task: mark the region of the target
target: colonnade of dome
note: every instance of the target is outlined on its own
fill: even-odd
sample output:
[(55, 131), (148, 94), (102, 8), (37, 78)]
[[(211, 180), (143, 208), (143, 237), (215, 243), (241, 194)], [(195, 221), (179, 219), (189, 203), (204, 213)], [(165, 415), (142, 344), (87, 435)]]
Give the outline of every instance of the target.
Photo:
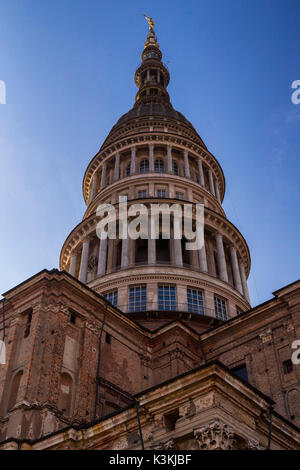
[[(102, 295), (124, 312), (130, 314), (153, 311), (160, 312), (184, 312), (216, 318), (223, 321), (249, 308), (250, 302), (247, 281), (250, 269), (250, 256), (246, 242), (238, 230), (227, 218), (222, 206), (225, 190), (225, 181), (221, 166), (205, 145), (201, 138), (186, 118), (172, 107), (166, 90), (169, 80), (169, 73), (161, 61), (162, 55), (152, 30), (148, 36), (142, 56), (142, 64), (135, 73), (135, 80), (139, 89), (134, 107), (118, 121), (97, 153), (88, 166), (83, 179), (83, 193), (87, 208), (82, 221), (69, 235), (63, 246), (60, 259), (60, 267)], [(153, 204), (176, 204), (182, 207), (186, 204), (202, 204), (204, 208), (204, 247), (196, 250), (186, 250), (185, 238), (181, 240), (174, 238), (174, 220), (171, 216), (170, 240), (165, 238), (161, 228), (157, 239), (148, 238), (124, 239), (118, 234), (115, 239), (99, 239), (97, 232), (98, 217), (97, 208), (102, 204), (111, 204), (118, 214), (120, 199), (127, 201), (128, 209), (138, 202), (147, 208), (150, 220)]]

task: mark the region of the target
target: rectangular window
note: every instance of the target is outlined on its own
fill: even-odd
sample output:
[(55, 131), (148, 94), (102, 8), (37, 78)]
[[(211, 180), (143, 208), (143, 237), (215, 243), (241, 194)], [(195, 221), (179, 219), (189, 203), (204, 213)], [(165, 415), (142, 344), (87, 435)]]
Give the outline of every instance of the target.
[(223, 299), (219, 298), (215, 296), (214, 298), (215, 312), (216, 318), (221, 320), (225, 321), (227, 320), (227, 316), (226, 301)]
[(113, 306), (117, 307), (118, 303), (118, 290), (114, 291), (104, 294), (104, 298), (110, 302)]
[(146, 310), (147, 302), (147, 291), (146, 286), (134, 286), (136, 287), (131, 287), (129, 290), (129, 312), (137, 312)]
[(176, 310), (176, 287), (171, 285), (160, 285), (158, 288), (158, 309), (161, 310), (168, 310), (166, 311)]
[(147, 191), (145, 190), (140, 190), (142, 191), (138, 191), (138, 198), (146, 198), (147, 196)]
[(243, 364), (241, 365), (236, 367), (231, 370), (235, 375), (247, 382), (248, 382), (248, 376), (247, 369), (245, 364)]
[(30, 334), (32, 318), (32, 314), (33, 310), (31, 309), (30, 309), (26, 311), (24, 315), (27, 317), (26, 320), (26, 324), (24, 334), (24, 338), (28, 337)]
[(179, 192), (176, 192), (176, 199), (183, 200), (184, 198), (184, 197), (183, 193)]
[(157, 190), (157, 197), (164, 198), (166, 197), (166, 191), (164, 190)]
[(283, 366), (284, 374), (290, 374), (293, 370), (293, 364), (291, 360), (289, 360), (291, 359), (287, 360), (283, 362)]
[(236, 306), (236, 314), (239, 315), (243, 313), (243, 311), (239, 308), (241, 307)]
[(203, 294), (202, 291), (188, 288), (187, 291), (188, 311), (188, 312), (193, 313), (200, 314), (204, 314)]

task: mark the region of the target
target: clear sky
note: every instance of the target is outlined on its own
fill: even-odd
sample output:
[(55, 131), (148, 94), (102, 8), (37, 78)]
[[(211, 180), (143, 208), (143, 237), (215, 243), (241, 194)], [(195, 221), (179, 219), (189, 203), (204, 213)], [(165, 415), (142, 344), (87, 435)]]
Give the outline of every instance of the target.
[(270, 298), (273, 291), (299, 278), (300, 200), (300, 106), (291, 103), (291, 83), (300, 78), (300, 0), (155, 0), (151, 1), (51, 0), (0, 0), (0, 79), (7, 84), (7, 104), (0, 106), (0, 148), (1, 170), (0, 292), (4, 292), (44, 268), (58, 267), (60, 249), (66, 237), (83, 216), (82, 179), (87, 165), (118, 118), (132, 107), (136, 90), (133, 79), (147, 33), (147, 25), (142, 14), (153, 16), (160, 45), (171, 75), (169, 90), (173, 105), (190, 120), (222, 166), (226, 177), (227, 189), (224, 205), (228, 217), (241, 231), (249, 244), (252, 260), (252, 266), (249, 284), (253, 306)]

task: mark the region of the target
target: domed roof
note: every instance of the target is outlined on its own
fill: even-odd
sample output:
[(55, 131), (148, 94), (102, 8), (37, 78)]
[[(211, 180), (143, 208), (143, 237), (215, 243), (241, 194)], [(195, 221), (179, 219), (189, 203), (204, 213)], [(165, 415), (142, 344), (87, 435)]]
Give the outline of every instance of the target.
[(143, 120), (149, 118), (171, 119), (188, 127), (195, 136), (195, 139), (200, 140), (200, 144), (205, 147), (205, 144), (195, 129), (191, 122), (187, 120), (183, 114), (173, 108), (167, 89), (169, 81), (169, 72), (161, 60), (162, 56), (154, 31), (150, 28), (146, 41), (142, 55), (142, 62), (135, 72), (135, 82), (139, 89), (137, 93), (134, 106), (126, 114), (122, 115), (113, 127), (102, 145), (102, 149), (116, 138), (119, 138), (118, 133), (119, 127), (125, 125), (130, 121), (139, 119)]
[(125, 114), (117, 121), (116, 126), (125, 123), (130, 120), (140, 117), (153, 116), (159, 116), (172, 118), (180, 121), (192, 128), (194, 130), (195, 130), (192, 124), (187, 120), (183, 114), (178, 111), (176, 111), (170, 103), (154, 102), (148, 103), (141, 103), (134, 106), (130, 111)]

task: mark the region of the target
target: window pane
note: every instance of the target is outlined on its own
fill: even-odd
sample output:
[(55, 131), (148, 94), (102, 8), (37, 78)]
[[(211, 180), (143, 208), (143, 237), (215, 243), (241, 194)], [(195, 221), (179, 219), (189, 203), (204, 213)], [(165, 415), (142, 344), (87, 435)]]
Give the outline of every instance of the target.
[(176, 310), (176, 288), (175, 286), (167, 285), (162, 285), (158, 287), (158, 309), (161, 310)]
[(247, 369), (245, 364), (242, 365), (237, 367), (233, 369), (232, 370), (233, 373), (245, 381), (248, 382), (248, 376)]
[(145, 159), (140, 162), (140, 173), (144, 173), (149, 172), (149, 160)]
[(287, 374), (291, 373), (293, 370), (293, 364), (291, 360), (286, 360), (288, 361), (284, 361), (283, 364), (284, 373)]
[(188, 310), (191, 313), (204, 314), (204, 310), (203, 297), (202, 291), (197, 290), (193, 289), (187, 289)]
[(217, 318), (224, 321), (227, 320), (227, 314), (226, 305), (226, 301), (215, 296), (214, 299), (215, 308), (215, 312), (216, 318)]
[(117, 307), (118, 303), (118, 291), (114, 291), (112, 292), (106, 293), (104, 296), (105, 299), (109, 301), (112, 305)]
[(131, 287), (129, 291), (129, 312), (136, 312), (146, 310), (147, 300), (147, 295), (146, 286), (134, 286), (136, 287)]
[(160, 159), (156, 159), (155, 161), (154, 168), (155, 172), (164, 172), (164, 161)]

